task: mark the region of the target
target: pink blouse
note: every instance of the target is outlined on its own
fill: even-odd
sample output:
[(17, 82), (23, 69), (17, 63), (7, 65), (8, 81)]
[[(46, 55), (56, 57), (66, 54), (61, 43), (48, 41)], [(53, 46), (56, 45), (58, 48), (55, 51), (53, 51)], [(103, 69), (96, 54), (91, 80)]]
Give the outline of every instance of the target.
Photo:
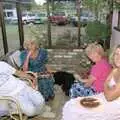
[(93, 66), (91, 69), (90, 76), (91, 74), (94, 78), (95, 76), (95, 79), (92, 85), (93, 87), (96, 91), (97, 92), (103, 92), (104, 88), (104, 83), (112, 69), (112, 67), (108, 62), (106, 59), (103, 59), (94, 65)]

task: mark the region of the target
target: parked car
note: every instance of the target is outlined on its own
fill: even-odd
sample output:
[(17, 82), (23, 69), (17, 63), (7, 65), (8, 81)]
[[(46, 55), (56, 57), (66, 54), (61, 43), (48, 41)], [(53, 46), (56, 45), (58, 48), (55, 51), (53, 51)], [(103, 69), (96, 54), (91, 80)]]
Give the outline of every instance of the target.
[(45, 13), (44, 13), (40, 12), (42, 13), (37, 13), (36, 16), (35, 23), (38, 24), (38, 23), (42, 24), (47, 22), (48, 20), (47, 14)]
[(18, 23), (18, 19), (15, 15), (15, 17), (11, 17), (10, 22), (12, 24), (17, 24)]
[[(22, 14), (22, 20), (23, 24), (30, 24), (28, 23), (38, 24), (45, 23), (43, 22), (47, 21), (47, 16), (43, 13), (26, 13)], [(16, 17), (12, 17), (11, 20), (12, 25), (13, 24), (17, 24), (18, 22), (18, 18)]]
[[(32, 13), (23, 13), (22, 16), (22, 20), (23, 24), (35, 23), (34, 22), (36, 18), (36, 15)], [(11, 20), (12, 25), (13, 24), (17, 24), (18, 22), (18, 18), (16, 17), (12, 17)]]
[[(89, 13), (82, 13), (80, 16), (80, 23), (83, 25), (87, 24), (88, 22), (92, 22), (96, 20), (94, 15), (93, 15)], [(78, 18), (79, 17), (75, 16), (71, 18), (71, 21), (74, 26), (77, 26), (78, 24)]]
[(59, 12), (55, 13), (49, 17), (49, 18), (51, 22), (51, 23), (59, 25), (64, 25), (68, 23), (67, 17), (66, 17), (64, 12)]
[(23, 13), (22, 16), (22, 20), (24, 24), (33, 23), (34, 23), (35, 19), (36, 19), (36, 15), (33, 13), (28, 13), (30, 12), (26, 13)]

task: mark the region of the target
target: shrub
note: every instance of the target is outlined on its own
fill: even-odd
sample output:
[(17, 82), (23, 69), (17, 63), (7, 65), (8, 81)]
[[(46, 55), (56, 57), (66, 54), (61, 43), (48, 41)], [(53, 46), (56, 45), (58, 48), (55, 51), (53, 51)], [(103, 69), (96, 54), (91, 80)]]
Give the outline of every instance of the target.
[(109, 32), (108, 25), (101, 23), (98, 21), (94, 21), (96, 22), (91, 22), (87, 24), (86, 28), (86, 32), (88, 36), (88, 38), (91, 42), (95, 42), (97, 40), (102, 40), (104, 44), (105, 40), (107, 40), (108, 36), (109, 36)]

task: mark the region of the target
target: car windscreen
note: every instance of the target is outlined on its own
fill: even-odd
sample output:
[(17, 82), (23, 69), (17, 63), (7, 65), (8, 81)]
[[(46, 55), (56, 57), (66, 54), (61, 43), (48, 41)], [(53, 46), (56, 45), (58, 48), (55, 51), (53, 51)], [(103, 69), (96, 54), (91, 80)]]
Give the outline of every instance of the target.
[(65, 16), (65, 13), (61, 12), (59, 13), (54, 13), (54, 15), (59, 16)]

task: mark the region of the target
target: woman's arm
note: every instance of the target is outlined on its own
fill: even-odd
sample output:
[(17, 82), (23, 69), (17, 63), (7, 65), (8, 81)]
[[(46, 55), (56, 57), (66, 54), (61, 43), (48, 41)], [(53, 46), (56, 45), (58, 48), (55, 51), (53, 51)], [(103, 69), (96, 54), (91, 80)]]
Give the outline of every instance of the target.
[(104, 94), (107, 100), (107, 101), (111, 101), (114, 100), (120, 96), (120, 81), (119, 83), (115, 83), (117, 84), (111, 88), (110, 86), (109, 88), (109, 83), (110, 81), (114, 75), (116, 71), (116, 69), (112, 71), (111, 74), (110, 74), (105, 82), (104, 87)]
[(16, 70), (17, 71), (13, 74), (21, 78), (22, 79), (28, 80), (30, 83), (32, 88), (35, 88), (36, 84), (36, 77), (34, 76), (29, 75), (31, 74), (27, 74), (27, 73), (22, 71)]
[(86, 87), (90, 87), (92, 85), (96, 78), (93, 76), (91, 75), (88, 77), (89, 78), (82, 81), (84, 82)]
[(33, 80), (31, 81), (34, 81), (35, 77), (30, 75), (31, 74), (27, 74), (27, 73), (22, 71), (16, 70), (17, 71), (13, 74), (21, 78)]

